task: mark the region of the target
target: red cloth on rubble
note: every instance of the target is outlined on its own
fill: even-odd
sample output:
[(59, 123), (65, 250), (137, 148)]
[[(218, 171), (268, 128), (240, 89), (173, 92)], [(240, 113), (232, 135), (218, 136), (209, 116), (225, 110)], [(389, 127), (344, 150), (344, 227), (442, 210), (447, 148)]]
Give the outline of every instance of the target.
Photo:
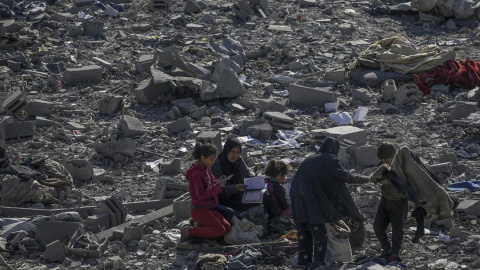
[(441, 66), (435, 67), (428, 71), (418, 74), (413, 74), (413, 79), (424, 95), (430, 94), (430, 87), (437, 84), (442, 84), (446, 85), (451, 84), (457, 87), (465, 89), (472, 89), (480, 85), (480, 62), (477, 62), (471, 59), (466, 60), (461, 62), (452, 60), (447, 61)]

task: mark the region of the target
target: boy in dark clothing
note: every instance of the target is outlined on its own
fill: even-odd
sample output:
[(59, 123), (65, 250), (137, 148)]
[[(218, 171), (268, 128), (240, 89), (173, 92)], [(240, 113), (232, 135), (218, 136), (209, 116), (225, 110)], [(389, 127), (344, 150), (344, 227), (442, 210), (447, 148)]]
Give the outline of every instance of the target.
[[(387, 263), (394, 261), (401, 261), (399, 255), (402, 246), (404, 231), (404, 227), (408, 210), (408, 200), (396, 190), (392, 183), (385, 179), (370, 179), (371, 182), (382, 184), (381, 191), (381, 198), (374, 221), (373, 226), (375, 234), (382, 247), (382, 254), (380, 257), (387, 259)], [(377, 155), (383, 164), (391, 165), (396, 152), (395, 146), (390, 142), (382, 142), (377, 149)], [(390, 241), (386, 231), (390, 224), (392, 228), (392, 240)]]

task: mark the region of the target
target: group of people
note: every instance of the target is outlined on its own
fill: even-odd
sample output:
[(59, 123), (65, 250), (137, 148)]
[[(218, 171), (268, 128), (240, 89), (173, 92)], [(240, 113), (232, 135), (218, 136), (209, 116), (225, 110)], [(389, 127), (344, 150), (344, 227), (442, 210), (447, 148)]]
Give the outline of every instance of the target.
[[(287, 174), (291, 169), (289, 165), (276, 159), (270, 160), (265, 168), (265, 182), (268, 187), (262, 202), (271, 219), (281, 216), (291, 216), (295, 224), (298, 238), (298, 259), (297, 266), (312, 269), (320, 268), (324, 265), (327, 248), (327, 224), (334, 226), (346, 218), (360, 220), (362, 217), (355, 204), (346, 184), (362, 184), (371, 182), (381, 184), (381, 197), (373, 225), (375, 234), (382, 248), (382, 254), (378, 255), (388, 263), (395, 261), (401, 262), (400, 254), (404, 233), (404, 228), (408, 210), (408, 199), (384, 173), (367, 176), (352, 173), (344, 168), (337, 157), (341, 144), (336, 138), (328, 137), (324, 141), (319, 153), (309, 156), (300, 164), (292, 180), (289, 195), (282, 185)], [(189, 182), (191, 199), (191, 218), (199, 225), (182, 231), (181, 240), (184, 241), (190, 237), (213, 238), (222, 236), (232, 228), (227, 217), (247, 210), (254, 205), (241, 203), (245, 187), (243, 179), (252, 176), (241, 156), (242, 144), (237, 138), (231, 138), (226, 141), (222, 152), (217, 157), (215, 145), (207, 144), (196, 144), (193, 153), (194, 161), (186, 173), (186, 177)], [(382, 142), (377, 149), (377, 156), (388, 169), (391, 165), (398, 150), (391, 142)], [(420, 206), (414, 214), (420, 223), (426, 213)], [(386, 230), (390, 224), (392, 231), (392, 235), (390, 240)]]

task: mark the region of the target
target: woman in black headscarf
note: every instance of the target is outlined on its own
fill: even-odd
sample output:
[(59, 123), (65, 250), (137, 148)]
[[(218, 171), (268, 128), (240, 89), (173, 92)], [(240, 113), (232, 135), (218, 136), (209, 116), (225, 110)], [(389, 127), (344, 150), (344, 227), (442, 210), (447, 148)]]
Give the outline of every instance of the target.
[(250, 178), (251, 174), (241, 156), (241, 151), (242, 147), (241, 142), (238, 138), (233, 137), (228, 139), (225, 143), (222, 152), (217, 157), (214, 164), (211, 167), (211, 172), (217, 179), (223, 175), (230, 177), (219, 195), (219, 204), (229, 207), (238, 212), (243, 212), (256, 204), (243, 204), (242, 202), (243, 192), (241, 191), (244, 183), (244, 178)]
[(339, 143), (336, 138), (327, 137), (322, 146), (320, 154), (311, 155), (302, 162), (296, 172), (292, 181), (290, 193), (294, 220), (297, 227), (297, 233), (299, 241), (298, 246), (298, 266), (307, 266), (311, 264), (312, 269), (324, 264), (327, 244), (327, 240), (325, 224), (328, 223), (333, 224), (344, 218), (350, 217), (356, 218), (361, 216), (345, 183), (354, 184), (368, 183), (369, 179), (367, 176), (355, 175), (344, 169), (337, 158), (340, 147)]

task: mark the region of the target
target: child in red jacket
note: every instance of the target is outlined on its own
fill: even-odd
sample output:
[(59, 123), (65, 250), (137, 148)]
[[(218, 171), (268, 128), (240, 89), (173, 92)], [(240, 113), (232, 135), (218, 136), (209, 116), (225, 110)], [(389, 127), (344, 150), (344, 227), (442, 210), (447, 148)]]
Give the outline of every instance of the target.
[(203, 144), (197, 143), (194, 148), (193, 152), (193, 156), (196, 161), (192, 163), (190, 167), (186, 172), (186, 177), (189, 183), (189, 188), (191, 199), (191, 210), (190, 214), (192, 219), (199, 224), (197, 227), (182, 230), (181, 235), (181, 242), (186, 241), (191, 236), (203, 238), (215, 238), (220, 237), (231, 230), (231, 226), (225, 218), (215, 209), (218, 204), (218, 195), (222, 190), (227, 180), (223, 178), (216, 180), (210, 170), (210, 166), (214, 163), (216, 156), (216, 147), (211, 144)]

